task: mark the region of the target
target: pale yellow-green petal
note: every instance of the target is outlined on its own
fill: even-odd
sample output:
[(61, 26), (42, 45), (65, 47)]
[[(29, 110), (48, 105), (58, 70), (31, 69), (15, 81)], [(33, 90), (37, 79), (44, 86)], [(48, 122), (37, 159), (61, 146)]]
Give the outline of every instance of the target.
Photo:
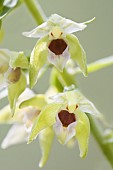
[(40, 39), (36, 44), (31, 54), (30, 61), (30, 68), (29, 72), (30, 86), (31, 88), (36, 84), (38, 76), (39, 70), (45, 65), (47, 61), (48, 51), (47, 46), (48, 40), (48, 36), (44, 36), (46, 37)]
[(80, 151), (80, 157), (84, 158), (86, 156), (88, 149), (88, 144), (90, 132), (90, 125), (89, 120), (87, 116), (83, 111), (82, 113), (79, 109), (76, 115), (78, 122), (76, 126), (76, 138), (78, 142)]
[(10, 83), (8, 86), (8, 96), (10, 107), (10, 108), (13, 115), (15, 111), (16, 102), (21, 93), (25, 90), (27, 83), (25, 74), (22, 72), (21, 71), (21, 75), (19, 80), (15, 83)]
[(76, 36), (75, 36), (71, 34), (67, 34), (66, 37), (68, 41), (69, 49), (69, 51), (73, 60), (75, 60), (79, 66), (85, 76), (87, 76), (87, 67), (86, 54), (84, 50)]
[(39, 140), (42, 153), (42, 155), (41, 159), (39, 163), (39, 167), (43, 167), (47, 161), (49, 156), (53, 140), (54, 136), (54, 133), (52, 128), (50, 127), (51, 128), (47, 128), (42, 131), (39, 136)]
[(19, 67), (25, 69), (29, 67), (29, 64), (28, 59), (24, 54), (24, 52), (11, 52), (9, 65), (10, 65), (11, 68), (14, 68)]
[(47, 103), (44, 95), (37, 95), (33, 97), (27, 100), (26, 100), (20, 104), (19, 108), (21, 108), (29, 106), (37, 107), (39, 110), (42, 110), (43, 108)]
[(53, 125), (56, 121), (56, 117), (57, 113), (61, 110), (62, 104), (54, 103), (50, 103), (52, 104), (49, 104), (45, 107), (37, 118), (32, 129), (31, 135), (30, 135), (28, 143), (32, 142), (37, 136), (40, 132), (40, 131)]

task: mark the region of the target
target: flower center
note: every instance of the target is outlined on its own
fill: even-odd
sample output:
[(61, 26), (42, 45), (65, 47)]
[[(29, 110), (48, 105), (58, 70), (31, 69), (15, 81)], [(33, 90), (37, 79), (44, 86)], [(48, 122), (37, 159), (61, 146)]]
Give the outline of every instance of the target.
[(67, 126), (74, 122), (76, 121), (75, 114), (74, 113), (70, 113), (66, 110), (63, 110), (59, 112), (58, 115), (59, 118), (62, 123), (62, 125), (65, 127), (69, 127)]
[(54, 55), (61, 55), (67, 47), (67, 43), (62, 39), (54, 39), (56, 40), (52, 40), (49, 45), (48, 48), (54, 53), (56, 54)]

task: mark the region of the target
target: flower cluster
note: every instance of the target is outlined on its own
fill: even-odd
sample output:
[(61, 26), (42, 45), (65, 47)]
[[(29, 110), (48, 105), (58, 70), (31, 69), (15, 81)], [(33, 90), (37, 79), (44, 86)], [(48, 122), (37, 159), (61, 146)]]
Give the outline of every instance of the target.
[[(0, 92), (4, 86), (8, 85), (8, 94), (9, 104), (0, 110), (0, 123), (8, 123), (12, 124), (12, 126), (2, 143), (1, 147), (5, 149), (10, 146), (19, 143), (26, 142), (30, 143), (39, 136), (39, 140), (42, 152), (42, 157), (39, 166), (42, 167), (47, 161), (55, 133), (57, 137), (59, 142), (64, 145), (77, 140), (79, 145), (80, 153), (80, 157), (84, 158), (86, 156), (88, 149), (88, 143), (90, 132), (90, 125), (88, 117), (88, 114), (91, 114), (95, 116), (100, 116), (100, 114), (93, 104), (77, 89), (71, 87), (65, 88), (64, 92), (60, 93), (54, 88), (51, 93), (57, 93), (50, 98), (50, 91), (44, 95), (40, 94), (34, 94), (34, 92), (29, 89), (25, 90), (27, 83), (26, 76), (24, 70), (29, 69), (30, 87), (33, 87), (37, 81), (38, 74), (44, 66), (52, 64), (62, 73), (67, 63), (71, 59), (77, 62), (81, 70), (86, 77), (87, 73), (87, 68), (86, 55), (84, 50), (76, 37), (72, 33), (85, 29), (87, 25), (86, 24), (90, 23), (93, 19), (84, 23), (77, 23), (70, 20), (62, 17), (54, 13), (47, 21), (30, 32), (23, 33), (25, 36), (30, 37), (39, 38), (31, 54), (30, 61), (30, 66), (28, 60), (23, 52), (15, 52), (4, 49), (0, 49)], [(13, 118), (11, 113), (15, 113), (13, 116)]]

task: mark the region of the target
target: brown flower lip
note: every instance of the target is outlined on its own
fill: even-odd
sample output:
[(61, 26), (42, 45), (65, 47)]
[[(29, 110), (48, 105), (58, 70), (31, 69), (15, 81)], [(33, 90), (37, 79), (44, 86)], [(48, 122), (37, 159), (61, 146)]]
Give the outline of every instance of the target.
[(61, 110), (58, 114), (58, 116), (61, 122), (64, 127), (67, 127), (72, 123), (76, 121), (76, 118), (74, 113), (70, 113), (66, 110)]
[(67, 47), (67, 43), (62, 39), (55, 39), (51, 41), (48, 47), (50, 51), (51, 51), (56, 55), (60, 55), (64, 52)]
[(20, 78), (21, 74), (21, 70), (18, 66), (16, 69), (10, 69), (8, 77), (8, 81), (11, 83), (16, 83)]

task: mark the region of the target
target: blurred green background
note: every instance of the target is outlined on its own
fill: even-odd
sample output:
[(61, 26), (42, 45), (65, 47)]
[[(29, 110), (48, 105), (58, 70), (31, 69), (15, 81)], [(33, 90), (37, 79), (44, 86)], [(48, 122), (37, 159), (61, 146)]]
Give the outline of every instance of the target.
[[(88, 63), (101, 58), (109, 56), (113, 54), (113, 0), (73, 0), (56, 0), (39, 0), (39, 1), (47, 16), (49, 16), (54, 13), (58, 13), (59, 15), (64, 16), (78, 22), (82, 22), (90, 19), (95, 16), (96, 20), (92, 23), (88, 25), (87, 29), (81, 32), (76, 33), (87, 54), (87, 59)], [(60, 145), (57, 140), (55, 140), (52, 149), (50, 157), (46, 165), (43, 169), (46, 170), (55, 170), (59, 169), (72, 170), (76, 169), (83, 170), (111, 170), (110, 166), (102, 154), (100, 149), (92, 136), (91, 136), (89, 144), (89, 150), (87, 158), (82, 161), (79, 157), (79, 150), (76, 146), (71, 150), (65, 147)], [(83, 93), (92, 101), (93, 101), (97, 108), (105, 115), (107, 120), (113, 125), (113, 70), (112, 66), (91, 74), (85, 79), (82, 74), (77, 77), (79, 86)], [(3, 27), (5, 32), (4, 41), (0, 44), (0, 48), (7, 48), (11, 50), (23, 50), (28, 53), (32, 50), (33, 47), (37, 40), (33, 39), (26, 38), (22, 36), (22, 32), (30, 30), (37, 25), (27, 9), (25, 5), (23, 5), (10, 14), (3, 22)], [(38, 140), (28, 145), (24, 144), (12, 147), (5, 150), (0, 149), (0, 170), (34, 170), (39, 169), (38, 165), (41, 155), (39, 144)], [(38, 86), (36, 90), (41, 93), (45, 91), (49, 84), (48, 71), (45, 76), (38, 82)], [(9, 126), (2, 125), (0, 128), (0, 142), (6, 134)], [(2, 106), (4, 101), (0, 101)]]

